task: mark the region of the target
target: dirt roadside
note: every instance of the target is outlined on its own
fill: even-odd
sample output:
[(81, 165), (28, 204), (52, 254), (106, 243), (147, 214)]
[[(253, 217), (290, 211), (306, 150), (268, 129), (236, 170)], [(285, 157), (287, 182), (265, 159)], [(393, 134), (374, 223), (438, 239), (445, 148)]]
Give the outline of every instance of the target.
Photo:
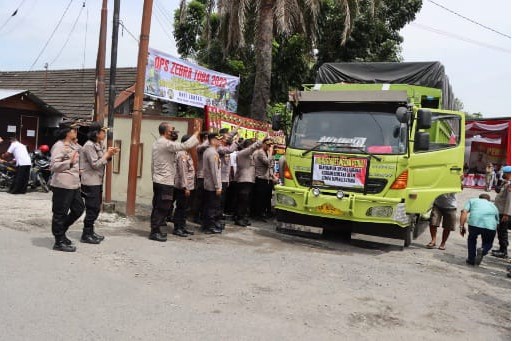
[[(216, 236), (198, 234), (186, 239), (171, 237), (166, 244), (147, 240), (147, 222), (105, 214), (100, 215), (100, 229), (107, 239), (100, 246), (77, 244), (78, 250), (74, 255), (51, 251), (51, 194), (36, 193), (18, 196), (0, 193), (0, 201), (4, 209), (0, 212), (0, 334), (0, 340), (54, 339), (101, 340), (156, 340), (160, 339), (199, 340), (353, 340), (440, 340), (510, 340), (510, 282), (505, 273), (506, 261), (487, 257), (479, 268), (465, 266), (465, 239), (455, 233), (449, 240), (446, 251), (424, 249), (429, 239), (426, 232), (402, 252), (400, 242), (355, 236), (351, 243), (333, 239), (307, 239), (275, 233), (271, 225), (257, 224), (247, 229), (228, 226), (226, 233)], [(460, 196), (459, 205), (480, 192), (466, 189)], [(81, 223), (71, 227), (70, 237), (77, 241), (81, 232)]]

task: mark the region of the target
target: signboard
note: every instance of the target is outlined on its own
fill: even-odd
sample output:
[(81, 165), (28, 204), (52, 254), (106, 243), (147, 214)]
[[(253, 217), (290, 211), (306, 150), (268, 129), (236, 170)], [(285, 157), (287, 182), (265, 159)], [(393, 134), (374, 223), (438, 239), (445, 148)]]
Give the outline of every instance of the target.
[(237, 94), (240, 78), (210, 70), (164, 53), (150, 48), (146, 69), (144, 93), (149, 96), (178, 103), (192, 106), (202, 108), (206, 105), (226, 110), (233, 112), (237, 111)]
[(362, 157), (348, 157), (340, 155), (334, 155), (319, 153), (313, 154), (312, 186), (328, 187), (347, 188), (359, 190), (364, 190), (368, 173), (369, 159)]
[(223, 128), (227, 128), (231, 130), (239, 126), (239, 136), (245, 139), (254, 138), (259, 139), (263, 139), (267, 133), (272, 140), (273, 140), (276, 146), (276, 153), (278, 148), (282, 149), (284, 155), (285, 141), (285, 137), (283, 131), (272, 131), (269, 123), (252, 119), (234, 114), (217, 108), (207, 106), (205, 109), (205, 113), (207, 130), (212, 131), (219, 130)]

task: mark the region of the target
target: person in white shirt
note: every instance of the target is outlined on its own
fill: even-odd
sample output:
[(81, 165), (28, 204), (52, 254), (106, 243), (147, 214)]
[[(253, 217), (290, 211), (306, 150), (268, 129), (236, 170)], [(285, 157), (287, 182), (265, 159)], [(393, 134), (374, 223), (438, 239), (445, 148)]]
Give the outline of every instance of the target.
[(2, 154), (2, 158), (11, 158), (15, 159), (16, 163), (16, 174), (13, 182), (9, 191), (9, 193), (14, 194), (25, 194), (26, 192), (30, 174), (31, 163), (31, 159), (26, 147), (26, 146), (21, 143), (17, 140), (15, 136), (10, 137), (11, 144), (6, 153)]

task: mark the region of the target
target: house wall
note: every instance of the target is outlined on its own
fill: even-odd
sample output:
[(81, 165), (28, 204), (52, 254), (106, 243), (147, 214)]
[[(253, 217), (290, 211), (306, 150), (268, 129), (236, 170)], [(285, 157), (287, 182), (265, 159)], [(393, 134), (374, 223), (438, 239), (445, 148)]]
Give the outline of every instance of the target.
[[(183, 135), (192, 133), (195, 119), (179, 118), (160, 116), (144, 116), (142, 121), (140, 142), (143, 144), (142, 153), (142, 176), (137, 178), (137, 192), (136, 203), (150, 205), (152, 200), (153, 193), (152, 186), (151, 161), (152, 158), (151, 153), (153, 142), (159, 137), (158, 128), (159, 124), (164, 121), (168, 122), (175, 127), (179, 132), (179, 141)], [(131, 116), (116, 115), (114, 120), (113, 139), (121, 141), (120, 162), (119, 173), (113, 173), (112, 178), (112, 200), (125, 202), (127, 194), (128, 171), (131, 136)]]

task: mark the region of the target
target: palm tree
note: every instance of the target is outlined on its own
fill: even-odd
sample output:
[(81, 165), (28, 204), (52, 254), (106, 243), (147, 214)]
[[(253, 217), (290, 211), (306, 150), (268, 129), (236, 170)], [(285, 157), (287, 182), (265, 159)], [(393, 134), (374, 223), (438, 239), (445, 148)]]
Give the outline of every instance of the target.
[[(226, 50), (245, 46), (244, 36), (248, 21), (255, 16), (254, 39), (254, 46), (256, 69), (253, 97), (251, 107), (251, 117), (262, 120), (266, 119), (266, 111), (270, 96), (270, 90), (272, 67), (272, 51), (274, 35), (279, 34), (303, 33), (308, 36), (314, 41), (320, 7), (323, 0), (217, 0), (217, 8), (223, 21), (222, 27), (225, 33), (224, 46)], [(367, 0), (332, 0), (340, 3), (345, 12), (344, 29), (342, 36), (342, 45), (350, 34), (353, 23), (358, 12), (359, 3)], [(370, 0), (371, 6), (375, 4), (376, 0)]]

